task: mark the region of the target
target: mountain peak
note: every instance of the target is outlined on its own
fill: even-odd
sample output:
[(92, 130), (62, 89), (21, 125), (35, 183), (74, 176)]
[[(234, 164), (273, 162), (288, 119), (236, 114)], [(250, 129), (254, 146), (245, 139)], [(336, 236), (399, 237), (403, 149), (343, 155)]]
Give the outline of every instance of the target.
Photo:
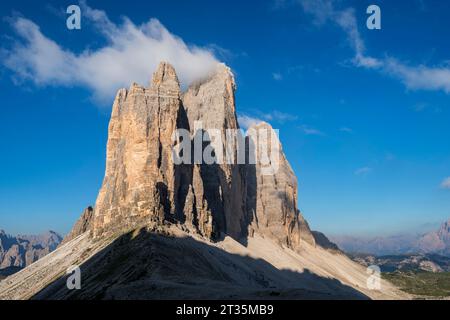
[(441, 226), (438, 231), (439, 238), (440, 238), (444, 241), (448, 241), (450, 247), (450, 218), (448, 221), (444, 222)]
[[(190, 86), (180, 99), (179, 84), (175, 69), (168, 62), (161, 62), (154, 74), (150, 89), (136, 87), (128, 94), (119, 94), (114, 104), (109, 130), (106, 173), (92, 216), (84, 214), (77, 226), (84, 226), (71, 233), (69, 239), (88, 229), (93, 230), (95, 237), (123, 232), (152, 221), (159, 223), (171, 221), (182, 224), (193, 232), (211, 240), (215, 240), (226, 234), (239, 241), (257, 231), (295, 249), (299, 249), (300, 242), (304, 240), (314, 245), (314, 239), (308, 225), (299, 212), (297, 205), (297, 180), (280, 147), (275, 147), (271, 151), (281, 158), (280, 169), (271, 177), (261, 178), (263, 169), (258, 165), (241, 165), (222, 163), (215, 165), (197, 164), (175, 165), (171, 155), (175, 143), (171, 137), (178, 128), (190, 128), (192, 139), (197, 134), (196, 123), (202, 122), (202, 130), (215, 129), (221, 131), (223, 154), (227, 145), (227, 130), (238, 130), (235, 99), (236, 83), (231, 69), (224, 64), (218, 64), (215, 71), (206, 79)], [(267, 122), (259, 125), (274, 130)]]
[(180, 86), (178, 78), (175, 70), (173, 66), (167, 62), (160, 62), (157, 69), (154, 73), (151, 82), (151, 88), (158, 89), (162, 88), (166, 90), (173, 90), (179, 92), (180, 90)]

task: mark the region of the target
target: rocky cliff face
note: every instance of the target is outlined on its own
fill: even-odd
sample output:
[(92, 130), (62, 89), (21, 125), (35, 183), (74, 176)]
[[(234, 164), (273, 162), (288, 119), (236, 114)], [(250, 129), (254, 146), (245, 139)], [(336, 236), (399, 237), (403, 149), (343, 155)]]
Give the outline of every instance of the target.
[(180, 96), (180, 87), (175, 71), (172, 66), (162, 63), (154, 75), (150, 87), (146, 88), (133, 83), (129, 90), (120, 89), (114, 102), (110, 123), (107, 150), (106, 171), (104, 181), (95, 205), (93, 232), (96, 237), (106, 233), (114, 233), (129, 229), (138, 224), (150, 220), (162, 221), (172, 219), (177, 216), (178, 207), (175, 202), (177, 173), (172, 161), (172, 135), (181, 119), (182, 106)]
[[(301, 242), (304, 241), (314, 245), (315, 241), (307, 223), (299, 211), (297, 203), (298, 196), (297, 179), (292, 169), (285, 156), (278, 138), (273, 129), (269, 124), (263, 122), (249, 128), (249, 132), (252, 130), (258, 134), (250, 136), (251, 144), (255, 147), (256, 159), (264, 160), (261, 145), (267, 145), (269, 151), (268, 155), (277, 154), (273, 159), (275, 163), (269, 158), (265, 167), (274, 169), (273, 174), (263, 174), (263, 168), (262, 161), (257, 161), (255, 170), (247, 170), (247, 181), (249, 185), (249, 189), (248, 196), (251, 203), (257, 203), (254, 207), (249, 209), (253, 217), (252, 222), (252, 233), (256, 231), (266, 236), (276, 239), (281, 243), (293, 248), (300, 248)], [(271, 139), (276, 140), (272, 143)]]
[(0, 230), (0, 269), (4, 269), (12, 267), (22, 268), (29, 265), (56, 249), (62, 239), (60, 235), (52, 231), (46, 233), (41, 235), (24, 235), (12, 236), (7, 234), (2, 230)]
[[(245, 165), (238, 165), (236, 157), (229, 163), (225, 162), (217, 165), (195, 164), (193, 168), (192, 187), (197, 218), (200, 231), (204, 234), (211, 237), (218, 237), (221, 232), (238, 239), (246, 236), (248, 223), (246, 207), (246, 186), (245, 181), (246, 169)], [(183, 106), (186, 111), (191, 134), (197, 137), (207, 131), (213, 129), (220, 130), (220, 134), (223, 145), (215, 149), (215, 153), (220, 153), (225, 157), (227, 144), (233, 145), (233, 138), (226, 135), (226, 129), (237, 130), (239, 127), (236, 116), (235, 95), (236, 86), (234, 77), (229, 68), (222, 64), (219, 64), (215, 73), (203, 81), (192, 85), (183, 96)]]
[(81, 216), (72, 229), (64, 238), (60, 245), (62, 245), (70, 241), (84, 233), (92, 230), (93, 226), (94, 211), (92, 207), (87, 207), (83, 212)]
[[(297, 207), (297, 183), (296, 178), (277, 140), (277, 147), (273, 151), (280, 159), (278, 172), (271, 175), (263, 175), (260, 164), (238, 163), (238, 143), (235, 136), (228, 135), (227, 130), (239, 130), (236, 114), (235, 93), (236, 86), (233, 75), (229, 68), (222, 64), (207, 78), (189, 87), (186, 92), (181, 93), (176, 73), (172, 66), (166, 63), (161, 63), (148, 88), (133, 84), (129, 90), (120, 89), (114, 102), (109, 129), (105, 178), (97, 199), (93, 215), (92, 233), (96, 237), (120, 233), (151, 221), (176, 223), (211, 240), (218, 240), (226, 234), (242, 242), (256, 232), (293, 248), (298, 248), (303, 240), (314, 245), (314, 238)], [(184, 129), (189, 132), (189, 143), (193, 145), (200, 139), (202, 152), (210, 147), (215, 157), (223, 155), (224, 162), (208, 164), (202, 159), (197, 159), (195, 149), (191, 150), (191, 161), (186, 164), (175, 164), (172, 150), (186, 138), (174, 137), (176, 129)], [(219, 146), (215, 143), (215, 137), (209, 136), (212, 129), (216, 129), (222, 142)], [(269, 124), (261, 124), (262, 128), (273, 131)], [(79, 230), (70, 236), (79, 234)]]

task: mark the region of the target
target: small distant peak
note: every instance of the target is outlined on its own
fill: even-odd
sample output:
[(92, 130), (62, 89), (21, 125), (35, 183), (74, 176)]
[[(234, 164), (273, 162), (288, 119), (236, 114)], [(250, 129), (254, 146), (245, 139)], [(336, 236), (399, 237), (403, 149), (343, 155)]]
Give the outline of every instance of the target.
[(440, 230), (447, 233), (450, 232), (450, 219), (446, 221), (441, 225), (441, 226)]
[(154, 73), (151, 83), (151, 88), (158, 88), (162, 86), (166, 87), (168, 89), (179, 90), (180, 86), (178, 78), (175, 70), (173, 66), (167, 62), (160, 62), (160, 63), (157, 69)]
[(45, 233), (45, 234), (54, 236), (61, 237), (61, 235), (57, 232), (53, 230), (50, 230)]

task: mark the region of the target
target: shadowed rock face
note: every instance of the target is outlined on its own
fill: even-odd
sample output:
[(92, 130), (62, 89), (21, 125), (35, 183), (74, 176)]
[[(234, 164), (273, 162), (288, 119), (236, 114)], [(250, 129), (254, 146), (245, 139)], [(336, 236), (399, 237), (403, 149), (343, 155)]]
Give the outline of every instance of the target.
[(312, 231), (316, 245), (317, 245), (323, 248), (331, 251), (336, 253), (340, 253), (343, 254), (343, 253), (337, 245), (329, 240), (323, 233), (316, 231)]
[[(196, 208), (200, 230), (207, 235), (204, 229), (210, 227), (213, 234), (226, 233), (236, 239), (246, 237), (248, 222), (246, 208), (246, 184), (245, 179), (246, 165), (241, 165), (224, 163), (216, 165), (195, 165), (193, 179), (193, 194), (197, 204)], [(220, 130), (223, 143), (222, 154), (226, 154), (226, 146), (229, 142), (226, 133), (227, 129), (238, 129), (239, 127), (236, 116), (235, 95), (236, 86), (233, 75), (228, 67), (219, 63), (215, 73), (203, 81), (192, 85), (183, 96), (183, 105), (186, 111), (192, 135), (201, 134), (202, 130), (215, 129)], [(211, 216), (214, 223), (210, 226), (203, 224)]]
[[(261, 162), (257, 161), (255, 173), (248, 172), (247, 177), (249, 187), (248, 198), (255, 198), (256, 206), (249, 211), (253, 215), (252, 224), (252, 232), (256, 232), (272, 238), (285, 245), (294, 249), (299, 249), (303, 240), (314, 246), (315, 241), (308, 225), (298, 209), (297, 200), (298, 196), (297, 179), (290, 165), (285, 156), (277, 136), (270, 125), (264, 122), (249, 128), (249, 132), (252, 130), (258, 134), (249, 136), (252, 144), (256, 146), (255, 151), (257, 155), (256, 159), (263, 159), (262, 152), (258, 142), (262, 139), (268, 147), (270, 154), (274, 153), (278, 154), (273, 159), (279, 163), (277, 165), (271, 160), (270, 164), (278, 168), (273, 174), (263, 174)], [(274, 143), (267, 143), (271, 139), (275, 139)]]

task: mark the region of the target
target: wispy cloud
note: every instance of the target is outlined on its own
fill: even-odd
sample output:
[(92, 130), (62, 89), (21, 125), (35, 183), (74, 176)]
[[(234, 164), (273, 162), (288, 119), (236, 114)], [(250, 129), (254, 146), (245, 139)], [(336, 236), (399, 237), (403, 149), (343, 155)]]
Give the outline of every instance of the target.
[(283, 112), (277, 110), (271, 111), (273, 112), (262, 114), (261, 117), (263, 118), (267, 121), (273, 121), (277, 122), (282, 123), (290, 121), (294, 121), (298, 119), (298, 116), (291, 114)]
[(354, 171), (354, 174), (358, 176), (365, 176), (373, 171), (374, 170), (370, 167), (361, 167), (363, 168), (358, 168), (358, 169)]
[(185, 85), (205, 75), (213, 69), (218, 62), (213, 53), (210, 49), (187, 45), (182, 39), (169, 32), (159, 20), (152, 19), (140, 25), (136, 25), (129, 19), (125, 17), (120, 25), (116, 24), (110, 20), (104, 11), (93, 9), (83, 4), (83, 17), (92, 22), (97, 31), (107, 40), (107, 46), (94, 50), (86, 50), (79, 54), (63, 48), (60, 44), (44, 35), (37, 24), (32, 21), (22, 17), (12, 18), (12, 27), (19, 37), (12, 47), (5, 48), (6, 54), (2, 60), (3, 64), (15, 73), (17, 79), (23, 81), (33, 81), (36, 85), (67, 86), (79, 86), (88, 87), (100, 101), (110, 101), (118, 88), (127, 86), (134, 81), (144, 84), (148, 83), (152, 73), (161, 60), (171, 62), (177, 70), (181, 82)]
[[(352, 61), (355, 66), (378, 71), (398, 79), (410, 90), (422, 90), (443, 91), (448, 94), (450, 91), (450, 67), (446, 64), (432, 66), (418, 65), (411, 65), (391, 57), (381, 59), (367, 55), (365, 45), (360, 33), (354, 11), (352, 7), (340, 9), (336, 8), (336, 4), (340, 3), (339, 1), (327, 0), (296, 0), (301, 6), (305, 12), (311, 15), (315, 24), (320, 25), (327, 23), (332, 23), (340, 27), (346, 35), (350, 46), (354, 52), (354, 56)], [(283, 7), (278, 4), (279, 8)]]
[(351, 134), (352, 132), (353, 134), (353, 129), (343, 126), (345, 127), (340, 127), (339, 131)]
[(434, 106), (427, 103), (421, 102), (422, 103), (418, 103), (413, 106), (412, 109), (416, 112), (430, 111), (435, 113), (439, 113), (442, 111), (441, 107), (437, 106)]
[(304, 133), (304, 134), (308, 135), (321, 136), (325, 136), (325, 133), (317, 129), (306, 125), (303, 125), (299, 127)]
[(249, 127), (254, 124), (262, 122), (266, 122), (274, 124), (283, 124), (287, 122), (296, 121), (298, 118), (298, 116), (288, 113), (282, 112), (278, 110), (274, 110), (270, 112), (266, 113), (261, 112), (256, 110), (253, 110), (252, 114), (242, 113), (238, 115), (238, 120), (241, 127), (245, 129)]
[(413, 107), (414, 111), (419, 112), (421, 112), (428, 108), (428, 104), (426, 103), (418, 103)]
[(446, 189), (450, 189), (450, 177), (448, 177), (446, 178), (442, 181), (440, 186), (442, 187), (440, 188)]
[(259, 118), (246, 115), (238, 115), (238, 122), (240, 127), (244, 129), (248, 129), (250, 127), (259, 123), (263, 122), (263, 120)]
[(278, 72), (274, 72), (276, 73), (272, 73), (272, 75), (273, 79), (277, 81), (281, 81), (283, 78), (282, 74)]
[(429, 67), (424, 65), (414, 66), (405, 64), (393, 58), (389, 58), (382, 61), (380, 65), (385, 72), (401, 80), (404, 85), (409, 89), (413, 90), (422, 89), (422, 90), (443, 91), (448, 94), (450, 91), (450, 68), (446, 65)]
[(387, 152), (385, 156), (385, 160), (387, 161), (391, 161), (396, 159), (396, 156), (393, 154), (389, 152)]

